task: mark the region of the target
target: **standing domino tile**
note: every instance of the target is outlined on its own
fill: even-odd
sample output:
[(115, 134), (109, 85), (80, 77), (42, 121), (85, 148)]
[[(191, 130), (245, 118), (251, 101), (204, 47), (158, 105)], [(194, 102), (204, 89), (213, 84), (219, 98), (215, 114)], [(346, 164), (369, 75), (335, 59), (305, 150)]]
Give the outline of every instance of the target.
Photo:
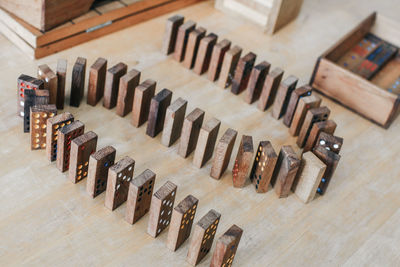
[(300, 98), (308, 96), (310, 96), (312, 92), (312, 88), (308, 85), (304, 85), (304, 86), (298, 88), (293, 91), (290, 97), (290, 99), (287, 106), (286, 112), (283, 119), (283, 124), (288, 127), (290, 127), (294, 114)]
[(304, 147), (305, 144), (308, 138), (314, 123), (327, 120), (330, 114), (330, 109), (324, 106), (325, 107), (320, 107), (311, 109), (307, 111), (306, 115), (297, 140), (297, 144), (300, 148)]
[(291, 75), (283, 81), (280, 85), (277, 92), (276, 98), (273, 105), (272, 112), (271, 114), (273, 118), (278, 119), (280, 119), (286, 112), (287, 107), (292, 93), (295, 89), (298, 81), (298, 78), (292, 75)]
[(234, 47), (230, 49), (226, 52), (222, 63), (219, 80), (218, 82), (218, 86), (222, 88), (226, 88), (230, 85), (231, 85), (234, 74), (236, 68), (242, 52), (242, 48), (238, 46), (234, 46)]
[(170, 250), (175, 251), (189, 238), (197, 207), (198, 205), (198, 199), (191, 195), (189, 195), (179, 203), (174, 209), (172, 213), (171, 223), (169, 228), (167, 242), (167, 246)]
[(221, 123), (218, 119), (212, 118), (201, 128), (193, 160), (193, 164), (200, 169), (212, 156), (214, 149), (219, 130)]
[(260, 98), (261, 93), (265, 80), (267, 74), (268, 74), (270, 67), (270, 63), (265, 61), (263, 61), (255, 66), (252, 70), (249, 80), (247, 89), (246, 94), (245, 102), (249, 104), (251, 104)]
[(74, 121), (74, 118), (72, 114), (68, 112), (65, 112), (47, 120), (46, 135), (46, 152), (48, 160), (52, 162), (56, 160), (57, 158), (57, 154), (58, 148), (57, 150), (58, 131), (59, 129), (64, 127), (64, 126), (68, 125)]
[(190, 244), (186, 260), (188, 263), (194, 266), (198, 264), (207, 254), (210, 250), (217, 230), (218, 225), (220, 220), (221, 214), (212, 209), (204, 216), (197, 223), (194, 228), (192, 237), (190, 241)]
[(156, 84), (155, 80), (148, 79), (136, 87), (134, 94), (131, 124), (137, 127), (141, 126), (145, 122), (146, 122), (148, 118), (151, 100), (155, 94)]
[(107, 184), (108, 173), (109, 169), (115, 162), (116, 150), (113, 146), (107, 146), (90, 155), (89, 162), (88, 174), (87, 178), (86, 191), (94, 198), (106, 190)]
[(70, 102), (70, 106), (79, 107), (81, 101), (84, 95), (85, 74), (86, 70), (86, 59), (81, 57), (78, 57), (74, 65), (72, 73), (71, 86)]
[(67, 60), (63, 59), (58, 59), (57, 64), (57, 68), (56, 72), (57, 78), (57, 92), (56, 105), (58, 109), (64, 109), (65, 91), (66, 78), (67, 70)]
[(30, 113), (31, 107), (35, 106), (36, 105), (44, 105), (48, 104), (49, 98), (49, 91), (47, 90), (38, 90), (26, 89), (24, 92), (24, 97), (23, 110), (21, 114), (22, 116), (23, 114), (23, 131), (25, 132), (29, 132), (30, 130)]
[(38, 71), (37, 71), (39, 79), (44, 80), (44, 89), (49, 90), (49, 104), (56, 104), (57, 100), (57, 91), (58, 93), (57, 84), (58, 86), (57, 76), (49, 67), (49, 66), (45, 64), (38, 66)]
[(321, 132), (324, 132), (329, 134), (333, 134), (337, 126), (335, 122), (332, 120), (325, 120), (327, 121), (323, 121), (314, 123), (312, 127), (308, 138), (304, 147), (303, 152), (304, 153), (313, 149)]
[(233, 77), (231, 92), (236, 95), (239, 94), (246, 89), (250, 76), (251, 71), (254, 65), (256, 59), (256, 55), (254, 53), (250, 52), (248, 54), (241, 58), (240, 59), (235, 70), (234, 79)]
[(253, 147), (253, 141), (252, 136), (243, 135), (238, 151), (232, 172), (233, 176), (233, 187), (244, 187), (246, 181), (249, 176), (251, 165), (251, 160), (252, 162), (254, 152)]
[(147, 231), (148, 234), (153, 237), (157, 237), (170, 223), (172, 212), (173, 207), (176, 195), (177, 186), (168, 180), (153, 196), (151, 202), (149, 219)]
[(25, 90), (30, 90), (34, 91), (42, 89), (44, 89), (44, 81), (24, 74), (22, 74), (18, 77), (17, 82), (17, 115), (21, 117), (24, 117), (25, 92)]
[(115, 107), (117, 103), (117, 101), (119, 86), (120, 78), (127, 73), (127, 65), (121, 62), (114, 66), (109, 69), (108, 70), (106, 74), (104, 93), (103, 106), (108, 109), (111, 109)]
[(94, 106), (98, 103), (103, 96), (104, 94), (105, 81), (106, 77), (107, 65), (107, 60), (103, 58), (99, 57), (93, 64), (90, 69), (89, 74), (89, 79), (87, 99), (87, 104)]
[(278, 89), (279, 86), (283, 76), (284, 72), (281, 68), (275, 68), (268, 74), (265, 80), (259, 100), (258, 104), (257, 106), (259, 110), (264, 111), (266, 110), (274, 103)]
[(177, 141), (181, 135), (181, 133), (185, 116), (187, 104), (187, 101), (181, 98), (178, 98), (167, 108), (161, 141), (164, 146), (169, 147)]
[(128, 223), (133, 224), (146, 214), (149, 211), (153, 192), (155, 182), (156, 174), (147, 168), (145, 171), (135, 178), (130, 182), (129, 187), (126, 209), (125, 215), (125, 219)]
[(196, 74), (200, 75), (207, 71), (209, 67), (213, 48), (217, 41), (218, 37), (215, 33), (210, 33), (205, 37), (200, 40), (200, 42), (197, 55), (194, 66), (193, 70)]
[(167, 19), (164, 35), (163, 38), (162, 53), (166, 55), (168, 55), (174, 52), (177, 37), (178, 29), (183, 23), (184, 21), (184, 17), (180, 15), (175, 15)]
[(189, 33), (188, 42), (186, 48), (185, 57), (183, 63), (183, 64), (186, 68), (190, 69), (194, 66), (198, 51), (199, 46), (201, 39), (205, 36), (206, 30), (205, 28), (201, 27), (198, 28)]
[(183, 126), (179, 145), (178, 149), (178, 153), (181, 157), (185, 158), (192, 153), (196, 146), (198, 139), (200, 131), (204, 118), (204, 111), (196, 107), (191, 113), (186, 116)]
[(138, 85), (140, 80), (141, 72), (138, 71), (134, 69), (133, 69), (120, 78), (118, 94), (117, 103), (116, 114), (122, 117), (123, 117), (129, 113), (132, 109), (135, 89)]
[(274, 149), (273, 150), (272, 144), (268, 141), (261, 141), (258, 147), (256, 157), (254, 161), (250, 177), (250, 179), (255, 186), (256, 192), (260, 193), (264, 193), (268, 191), (268, 189), (278, 157), (277, 156)]
[(57, 107), (53, 104), (51, 105), (36, 105), (31, 108), (30, 114), (31, 144), (31, 150), (46, 149), (47, 124), (48, 118), (53, 118), (57, 113)]
[(94, 132), (90, 131), (79, 136), (72, 140), (71, 148), (70, 153), (69, 176), (70, 182), (76, 183), (87, 177), (88, 173), (89, 158), (91, 154), (92, 154), (96, 151), (97, 143), (98, 136)]
[(208, 74), (207, 76), (209, 80), (214, 82), (215, 81), (219, 78), (222, 65), (224, 58), (226, 52), (230, 49), (231, 43), (229, 40), (225, 39), (215, 45), (212, 52)]
[(163, 130), (166, 112), (167, 109), (171, 102), (172, 96), (172, 92), (165, 88), (160, 91), (157, 95), (152, 98), (150, 105), (149, 115), (147, 127), (146, 134), (153, 138), (159, 134)]
[(112, 211), (118, 207), (127, 200), (128, 195), (129, 183), (132, 179), (134, 173), (135, 161), (128, 156), (126, 156), (115, 164), (109, 168), (108, 173), (107, 186), (106, 190), (105, 203), (105, 207)]
[(235, 256), (243, 231), (241, 228), (235, 225), (232, 225), (218, 240), (215, 248), (210, 267), (214, 267), (231, 266)]
[(289, 133), (293, 136), (298, 136), (299, 133), (302, 126), (307, 113), (310, 109), (319, 107), (321, 103), (321, 99), (317, 96), (313, 95), (305, 97), (301, 98), (300, 98), (299, 102), (296, 108), (295, 112), (293, 116), (292, 122), (289, 129)]
[(336, 136), (332, 136), (334, 135), (325, 132), (321, 132), (318, 137), (316, 144), (323, 147), (327, 150), (332, 151), (337, 154), (339, 154), (343, 144), (343, 138)]
[(228, 128), (222, 137), (219, 141), (215, 150), (215, 154), (210, 174), (211, 177), (216, 179), (220, 179), (223, 174), (228, 166), (231, 155), (236, 138), (238, 132), (230, 128)]
[(181, 62), (185, 57), (186, 48), (188, 40), (189, 34), (189, 33), (195, 29), (196, 23), (190, 20), (185, 23), (180, 26), (179, 25), (176, 41), (174, 55), (174, 57), (176, 61)]

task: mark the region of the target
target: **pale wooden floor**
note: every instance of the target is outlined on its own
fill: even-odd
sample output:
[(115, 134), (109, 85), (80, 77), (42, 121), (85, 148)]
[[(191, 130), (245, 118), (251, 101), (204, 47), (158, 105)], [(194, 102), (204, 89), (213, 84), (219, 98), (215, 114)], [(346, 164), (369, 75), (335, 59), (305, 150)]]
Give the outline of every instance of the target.
[[(243, 102), (241, 96), (237, 97), (219, 88), (204, 77), (199, 77), (160, 53), (161, 41), (167, 15), (76, 47), (38, 61), (32, 61), (0, 35), (0, 82), (0, 158), (0, 265), (79, 266), (186, 266), (185, 259), (189, 242), (173, 254), (165, 246), (167, 231), (155, 240), (146, 234), (148, 215), (132, 227), (124, 221), (125, 204), (112, 213), (103, 207), (104, 194), (93, 200), (85, 193), (85, 181), (75, 186), (47, 160), (43, 151), (30, 152), (28, 135), (22, 133), (22, 122), (15, 114), (15, 90), (17, 76), (21, 73), (34, 75), (39, 64), (46, 63), (55, 69), (57, 58), (67, 58), (69, 62), (68, 91), (72, 66), (77, 56), (87, 57), (89, 67), (98, 56), (107, 57), (110, 66), (121, 61), (142, 71), (142, 78), (152, 78), (158, 81), (158, 90), (166, 87), (174, 92), (173, 98), (182, 97), (189, 101), (188, 112), (198, 106), (206, 111), (206, 119), (214, 116), (222, 121), (220, 136), (228, 126), (237, 129), (240, 134), (252, 134), (256, 141), (271, 140), (277, 152), (283, 144), (295, 144), (295, 139), (289, 136), (287, 128), (270, 116), (270, 112), (263, 113)], [(86, 129), (95, 131), (99, 136), (99, 146), (112, 145), (117, 148), (117, 159), (130, 154), (136, 161), (136, 175), (148, 167), (157, 173), (156, 189), (169, 179), (178, 185), (177, 202), (190, 193), (200, 199), (196, 221), (211, 208), (221, 212), (222, 218), (217, 234), (217, 238), (233, 223), (243, 227), (244, 233), (235, 261), (236, 266), (343, 266), (400, 266), (400, 157), (400, 118), (387, 130), (380, 128), (324, 98), (324, 102), (332, 111), (332, 117), (338, 124), (337, 135), (345, 138), (341, 162), (327, 194), (305, 206), (293, 195), (285, 199), (278, 199), (273, 191), (257, 195), (251, 185), (238, 190), (232, 187), (230, 170), (219, 182), (209, 178), (210, 163), (200, 170), (191, 164), (191, 159), (183, 159), (176, 155), (176, 146), (167, 149), (160, 144), (160, 135), (153, 140), (145, 135), (145, 126), (137, 129), (129, 125), (130, 116), (120, 118), (100, 105), (93, 108), (83, 103), (79, 109), (68, 107), (65, 108), (86, 124)], [(265, 59), (300, 78), (302, 84), (308, 82), (317, 56), (374, 9), (397, 20), (400, 8), (397, 0), (376, 1), (348, 0), (327, 1), (305, 0), (301, 13), (296, 21), (272, 37), (265, 36), (258, 28), (241, 20), (228, 17), (213, 9), (211, 1), (184, 9), (180, 13), (212, 31), (257, 54), (257, 62)], [(211, 257), (210, 253), (200, 266), (208, 266)]]

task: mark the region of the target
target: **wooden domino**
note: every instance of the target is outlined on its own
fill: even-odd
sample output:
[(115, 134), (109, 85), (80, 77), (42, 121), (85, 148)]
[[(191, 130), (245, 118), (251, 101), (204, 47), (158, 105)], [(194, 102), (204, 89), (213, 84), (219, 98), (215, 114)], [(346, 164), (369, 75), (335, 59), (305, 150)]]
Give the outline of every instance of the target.
[(120, 78), (118, 94), (117, 101), (116, 114), (122, 117), (126, 116), (132, 109), (135, 89), (138, 85), (140, 80), (141, 72), (134, 69), (133, 69)]
[(46, 149), (47, 124), (48, 118), (54, 117), (57, 113), (57, 107), (53, 104), (48, 105), (36, 105), (31, 107), (30, 116), (31, 150)]
[(63, 59), (58, 59), (57, 64), (56, 74), (57, 76), (57, 92), (56, 105), (58, 109), (64, 109), (65, 91), (66, 80), (67, 68), (67, 60)]
[(290, 97), (285, 114), (284, 113), (283, 123), (285, 126), (290, 127), (294, 114), (298, 104), (300, 98), (308, 96), (310, 96), (312, 92), (312, 88), (308, 85), (304, 85), (304, 86), (298, 88), (293, 91)]
[(117, 103), (118, 92), (119, 88), (120, 78), (126, 74), (127, 72), (127, 65), (121, 62), (120, 62), (107, 70), (106, 76), (105, 83), (104, 91), (103, 106), (108, 109), (111, 109), (115, 107)]
[(234, 77), (232, 81), (232, 85), (231, 92), (236, 95), (239, 94), (246, 89), (250, 76), (253, 67), (256, 59), (256, 55), (251, 52), (247, 53), (244, 57), (240, 58), (238, 63), (236, 67)]
[(156, 174), (147, 168), (146, 170), (136, 177), (130, 182), (129, 187), (125, 216), (125, 219), (128, 223), (133, 224), (141, 218), (149, 211), (153, 192), (155, 182)]
[(180, 15), (175, 15), (171, 17), (167, 19), (167, 21), (163, 38), (162, 53), (166, 55), (168, 55), (174, 52), (177, 37), (178, 29), (183, 23), (184, 21), (184, 17)]
[(273, 186), (275, 191), (279, 198), (283, 198), (288, 196), (299, 168), (300, 166), (300, 160), (296, 154), (291, 146), (283, 146), (280, 151), (274, 172), (271, 181), (272, 186)]
[(70, 152), (72, 139), (76, 138), (84, 133), (84, 124), (78, 120), (67, 125), (63, 127), (58, 130), (57, 141), (57, 153), (56, 166), (61, 172), (65, 172), (69, 168), (70, 158)]
[(149, 218), (148, 226), (147, 231), (148, 234), (153, 237), (157, 237), (170, 223), (174, 203), (176, 195), (177, 186), (173, 182), (167, 181), (153, 196), (151, 202)]
[(155, 80), (147, 79), (135, 88), (133, 103), (131, 124), (137, 127), (141, 126), (145, 122), (146, 122), (148, 118), (151, 100), (155, 94), (156, 84)]
[(165, 118), (161, 142), (164, 146), (169, 147), (177, 141), (181, 135), (181, 133), (185, 116), (187, 104), (187, 101), (179, 97), (167, 108)]
[(110, 166), (114, 165), (116, 154), (116, 149), (111, 146), (107, 146), (103, 148), (90, 155), (87, 179), (86, 190), (88, 194), (94, 198), (106, 190), (107, 184), (108, 173)]
[(90, 68), (89, 75), (89, 79), (87, 99), (87, 104), (94, 106), (98, 103), (103, 96), (104, 94), (105, 81), (106, 77), (107, 67), (107, 60), (103, 58), (99, 57), (93, 64)]
[(179, 63), (183, 60), (184, 60), (189, 34), (189, 33), (195, 29), (196, 23), (190, 20), (179, 26), (176, 41), (174, 55), (175, 61), (176, 59)]
[(24, 97), (23, 110), (22, 115), (24, 116), (23, 119), (23, 131), (25, 132), (29, 132), (30, 130), (30, 113), (31, 107), (32, 107), (36, 105), (44, 105), (48, 104), (49, 98), (49, 91), (47, 90), (38, 90), (26, 89), (24, 92)]
[(305, 97), (301, 98), (300, 98), (297, 106), (289, 129), (289, 133), (293, 136), (298, 136), (299, 133), (302, 126), (307, 113), (310, 109), (319, 107), (321, 103), (321, 99), (317, 96), (313, 95)]
[(333, 152), (337, 154), (339, 154), (343, 144), (343, 138), (336, 136), (332, 136), (334, 135), (325, 132), (321, 132), (318, 137), (316, 143), (318, 145), (325, 148), (325, 149)]
[(253, 146), (253, 141), (252, 136), (243, 135), (241, 141), (235, 161), (234, 166), (232, 171), (233, 177), (233, 186), (239, 188), (244, 186), (248, 177), (249, 177), (251, 165), (253, 158), (254, 151)]
[(129, 184), (133, 177), (135, 164), (134, 160), (128, 156), (126, 156), (109, 168), (108, 173), (106, 192), (105, 201), (105, 207), (112, 211), (118, 207), (126, 201), (128, 196)]
[(219, 130), (221, 124), (220, 120), (215, 118), (211, 118), (205, 125), (203, 125), (200, 131), (198, 140), (193, 159), (193, 163), (196, 167), (201, 168), (212, 156), (217, 138)]
[(340, 160), (341, 156), (331, 150), (329, 150), (324, 147), (317, 144), (314, 148), (313, 152), (326, 166), (325, 172), (322, 176), (321, 182), (319, 184), (317, 189), (317, 193), (321, 195), (325, 194), (325, 193)]
[(193, 70), (196, 74), (200, 75), (207, 71), (209, 67), (213, 48), (217, 41), (218, 37), (215, 33), (211, 33), (206, 36), (200, 40), (198, 51), (193, 69)]
[(270, 67), (270, 63), (266, 62), (268, 61), (263, 61), (255, 66), (252, 70), (250, 76), (247, 89), (246, 92), (245, 102), (249, 104), (251, 104), (257, 100), (258, 100), (261, 94), (262, 88), (264, 84), (267, 73), (268, 74)]
[(70, 182), (77, 183), (87, 177), (88, 173), (89, 165), (89, 159), (91, 154), (95, 153), (96, 150), (98, 137), (97, 134), (92, 131), (89, 131), (79, 136), (72, 140), (70, 153), (69, 176)]
[(85, 74), (86, 70), (86, 59), (81, 57), (78, 57), (75, 63), (72, 71), (71, 86), (70, 102), (70, 106), (79, 107), (81, 101), (84, 95)]
[(252, 169), (250, 176), (250, 180), (254, 185), (257, 193), (263, 193), (267, 192), (273, 173), (278, 157), (272, 145), (269, 141), (260, 141), (256, 154), (256, 157), (253, 164)]
[(224, 56), (221, 68), (220, 75), (218, 83), (218, 86), (222, 88), (226, 88), (230, 85), (231, 85), (234, 74), (236, 68), (242, 52), (242, 48), (238, 46), (235, 45), (235, 46), (227, 51)]
[(328, 119), (330, 112), (329, 108), (328, 108), (324, 106), (324, 107), (313, 108), (307, 111), (303, 124), (301, 127), (298, 138), (296, 143), (300, 148), (304, 147), (305, 144), (308, 138), (312, 128), (313, 124), (320, 121), (324, 121)]
[(56, 160), (57, 158), (57, 153), (58, 149), (57, 147), (58, 133), (59, 129), (60, 129), (67, 125), (71, 124), (74, 120), (74, 118), (72, 114), (68, 112), (64, 112), (66, 113), (63, 113), (47, 119), (46, 136), (46, 152), (48, 160), (52, 162)]
[(224, 58), (226, 52), (230, 49), (231, 43), (229, 40), (225, 39), (214, 45), (210, 61), (210, 65), (209, 67), (207, 76), (210, 81), (216, 81), (219, 77), (222, 66), (222, 65)]
[(335, 122), (332, 120), (325, 120), (327, 121), (323, 121), (314, 123), (312, 127), (308, 138), (304, 147), (303, 152), (304, 153), (308, 151), (311, 151), (315, 145), (320, 133), (323, 132), (330, 134), (333, 134), (337, 126)]
[(228, 166), (237, 135), (237, 131), (230, 128), (229, 127), (219, 141), (216, 147), (213, 161), (210, 174), (211, 178), (220, 179), (223, 174)]
[(44, 89), (44, 81), (24, 74), (22, 74), (18, 77), (17, 82), (17, 115), (21, 117), (24, 117), (25, 91), (26, 90), (32, 90), (34, 91)]
[(302, 202), (308, 203), (314, 199), (316, 192), (326, 168), (326, 165), (315, 155), (310, 151), (302, 154), (301, 164), (297, 176), (293, 185), (293, 191)]
[(185, 57), (183, 61), (183, 65), (187, 68), (190, 69), (194, 66), (198, 51), (199, 46), (201, 39), (205, 36), (206, 30), (206, 29), (202, 27), (198, 27), (198, 28), (194, 30), (189, 33), (188, 42), (186, 48)]
[(171, 223), (169, 227), (167, 242), (167, 248), (173, 251), (175, 251), (189, 238), (191, 231), (192, 226), (197, 208), (198, 204), (198, 199), (191, 195), (189, 195), (184, 199), (176, 206), (172, 212)]
[(220, 220), (221, 214), (212, 209), (195, 224), (186, 260), (188, 263), (194, 266), (198, 264), (207, 254), (210, 250), (217, 230), (218, 225)]
[(49, 104), (56, 104), (57, 100), (57, 91), (58, 91), (57, 87), (58, 83), (57, 76), (49, 67), (48, 65), (44, 64), (43, 65), (39, 65), (38, 68), (37, 75), (38, 73), (38, 78), (44, 81), (44, 89), (48, 90), (49, 92)]
[(271, 71), (271, 72), (267, 74), (257, 106), (259, 110), (264, 111), (266, 110), (274, 103), (278, 89), (279, 86), (283, 76), (284, 72), (281, 68), (276, 68)]
[(210, 267), (223, 267), (232, 266), (233, 261), (243, 232), (241, 228), (236, 225), (232, 225), (217, 241), (213, 256), (211, 260)]
[(271, 113), (272, 117), (276, 119), (280, 119), (286, 112), (287, 107), (292, 93), (295, 89), (298, 81), (298, 78), (292, 75), (291, 75), (282, 81), (278, 89)]
[(181, 157), (185, 158), (192, 153), (196, 146), (204, 118), (205, 112), (199, 108), (195, 108), (191, 113), (187, 115), (184, 121), (182, 129), (180, 141), (178, 149), (178, 153)]
[(165, 88), (156, 95), (151, 100), (146, 134), (153, 138), (159, 134), (163, 130), (166, 113), (166, 111), (171, 102), (172, 96), (172, 92)]

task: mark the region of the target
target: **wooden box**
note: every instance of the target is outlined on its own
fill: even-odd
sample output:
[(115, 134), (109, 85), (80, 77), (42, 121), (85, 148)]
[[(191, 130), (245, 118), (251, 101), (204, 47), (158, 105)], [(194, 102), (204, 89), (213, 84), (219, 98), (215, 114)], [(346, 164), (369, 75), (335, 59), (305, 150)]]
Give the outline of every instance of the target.
[(317, 60), (310, 83), (315, 89), (357, 113), (387, 129), (399, 113), (400, 91), (393, 91), (383, 86), (389, 80), (393, 80), (400, 78), (400, 58), (398, 54), (381, 68), (377, 74), (368, 80), (341, 66), (337, 62), (349, 51), (363, 39), (366, 35), (370, 33), (398, 48), (400, 47), (400, 24), (382, 16), (374, 12), (365, 19), (356, 27), (335, 44), (321, 56)]

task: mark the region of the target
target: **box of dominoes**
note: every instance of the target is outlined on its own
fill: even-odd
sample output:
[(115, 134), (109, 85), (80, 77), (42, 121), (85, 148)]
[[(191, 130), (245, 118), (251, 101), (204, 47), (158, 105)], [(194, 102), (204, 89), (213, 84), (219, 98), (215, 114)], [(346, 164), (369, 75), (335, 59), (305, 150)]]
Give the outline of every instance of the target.
[(313, 87), (322, 93), (364, 117), (385, 128), (389, 127), (399, 113), (400, 93), (400, 23), (384, 17), (375, 12), (370, 15), (322, 55), (317, 60), (310, 83)]

